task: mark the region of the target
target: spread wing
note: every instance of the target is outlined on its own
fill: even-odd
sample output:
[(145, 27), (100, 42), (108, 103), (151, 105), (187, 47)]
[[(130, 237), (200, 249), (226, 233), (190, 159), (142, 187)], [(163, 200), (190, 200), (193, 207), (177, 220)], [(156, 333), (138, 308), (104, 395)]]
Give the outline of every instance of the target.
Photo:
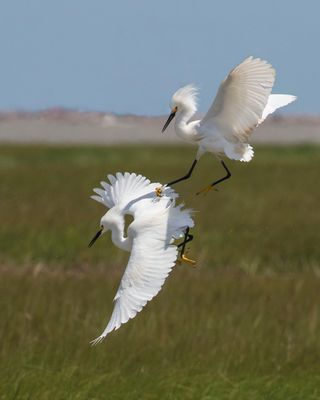
[(275, 71), (271, 65), (265, 61), (258, 58), (249, 57), (231, 71), (221, 84), (215, 99), (213, 103), (201, 122), (202, 126), (214, 124), (222, 135), (228, 140), (236, 140), (245, 141), (253, 130), (257, 125), (265, 108), (275, 80)]
[(159, 202), (154, 206), (152, 210), (135, 219), (129, 228), (128, 235), (133, 238), (131, 254), (124, 274), (114, 300), (115, 301), (114, 308), (109, 322), (103, 333), (91, 343), (95, 344), (101, 341), (109, 333), (136, 316), (142, 309), (160, 290), (166, 278), (172, 269), (176, 261), (178, 252), (177, 246), (171, 244), (173, 238), (179, 236), (187, 226), (193, 226), (193, 221), (188, 210), (181, 210), (181, 207), (176, 207), (172, 204), (163, 208), (164, 202)]
[[(102, 181), (101, 184), (103, 188), (95, 188), (94, 191), (97, 194), (90, 197), (103, 204), (108, 208), (116, 206), (125, 213), (132, 214), (134, 215), (137, 210), (144, 206), (143, 202), (140, 200), (148, 200), (149, 203), (155, 199), (155, 189), (162, 185), (159, 183), (150, 183), (150, 180), (141, 175), (127, 172), (123, 174), (118, 172), (116, 176), (108, 175), (109, 183)], [(164, 196), (173, 199), (179, 196), (170, 188), (165, 187), (162, 192)]]

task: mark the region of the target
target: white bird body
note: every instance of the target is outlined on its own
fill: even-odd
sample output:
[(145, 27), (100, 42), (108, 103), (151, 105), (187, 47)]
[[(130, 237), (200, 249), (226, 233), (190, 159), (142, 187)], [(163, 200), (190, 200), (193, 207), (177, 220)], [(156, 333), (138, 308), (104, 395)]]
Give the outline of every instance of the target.
[[(172, 97), (172, 111), (162, 131), (166, 129), (172, 119), (176, 116), (175, 125), (176, 134), (185, 141), (198, 145), (198, 151), (196, 157), (197, 162), (205, 152), (211, 152), (219, 158), (226, 155), (229, 159), (247, 162), (251, 160), (254, 154), (253, 149), (249, 143), (250, 136), (253, 130), (264, 121), (266, 117), (277, 109), (294, 101), (296, 97), (291, 95), (271, 94), (275, 79), (275, 69), (268, 63), (258, 58), (249, 57), (231, 71), (221, 84), (217, 94), (210, 108), (202, 120), (190, 121), (197, 110), (197, 89), (192, 85), (188, 85), (177, 90)], [(188, 174), (184, 177), (169, 183), (169, 185), (190, 177), (194, 164)]]
[[(184, 209), (182, 205), (175, 206), (175, 198), (179, 196), (170, 188), (166, 188), (160, 198), (155, 197), (155, 189), (160, 183), (152, 183), (140, 175), (126, 173), (124, 174), (117, 173), (115, 178), (112, 174), (108, 176), (110, 183), (101, 182), (103, 189), (93, 189), (98, 194), (91, 197), (110, 208), (101, 220), (101, 229), (93, 240), (90, 246), (99, 235), (111, 230), (111, 237), (114, 244), (121, 249), (131, 253), (128, 263), (115, 298), (115, 305), (110, 321), (101, 335), (92, 342), (95, 344), (102, 340), (107, 334), (132, 318), (159, 292), (166, 278), (175, 264), (178, 254), (178, 247), (173, 244), (174, 240), (183, 236), (186, 228), (193, 227), (194, 223), (192, 219), (190, 210)], [(125, 214), (133, 215), (134, 219), (125, 232)]]
[(198, 157), (207, 151), (219, 155), (225, 155), (229, 158), (242, 161), (250, 161), (253, 156), (253, 151), (250, 145), (246, 142), (255, 128), (264, 121), (266, 117), (277, 109), (294, 101), (296, 97), (291, 95), (271, 94), (275, 78), (275, 71), (271, 65), (261, 59), (249, 57), (230, 72), (220, 86), (216, 98), (207, 113), (202, 120), (188, 122), (197, 110), (196, 100), (197, 90), (194, 86), (188, 85), (178, 90), (172, 97), (172, 108), (177, 107), (175, 126), (175, 131), (179, 137), (191, 143), (198, 144), (199, 150)]

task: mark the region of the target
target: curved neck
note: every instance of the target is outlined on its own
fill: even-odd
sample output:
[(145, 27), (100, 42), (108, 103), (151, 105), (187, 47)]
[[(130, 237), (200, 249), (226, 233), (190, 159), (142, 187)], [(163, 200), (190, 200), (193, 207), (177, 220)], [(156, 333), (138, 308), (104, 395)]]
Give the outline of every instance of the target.
[(192, 126), (189, 122), (189, 121), (194, 114), (194, 110), (182, 110), (177, 113), (175, 121), (175, 129), (178, 136), (185, 140), (189, 140), (192, 135)]
[(185, 109), (181, 109), (181, 111), (178, 111), (176, 117), (176, 122), (175, 120), (176, 125), (179, 124), (188, 124), (188, 122), (194, 114), (194, 110), (190, 109), (183, 108)]
[(111, 230), (112, 232), (111, 237), (114, 244), (119, 248), (126, 251), (130, 251), (132, 246), (132, 242), (131, 238), (127, 237), (124, 237), (124, 230), (125, 222), (123, 218), (123, 221), (119, 221), (119, 223), (111, 226)]

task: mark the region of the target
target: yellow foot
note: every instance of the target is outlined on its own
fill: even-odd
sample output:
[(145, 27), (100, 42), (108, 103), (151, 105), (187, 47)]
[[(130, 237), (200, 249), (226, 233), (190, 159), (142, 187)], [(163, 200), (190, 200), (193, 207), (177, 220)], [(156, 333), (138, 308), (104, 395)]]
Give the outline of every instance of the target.
[(196, 261), (189, 258), (183, 254), (181, 257), (182, 260), (187, 263), (193, 266), (197, 265), (196, 264)]
[(158, 197), (162, 197), (163, 196), (162, 191), (162, 187), (157, 187), (155, 190), (156, 196)]
[(202, 194), (202, 193), (206, 195), (208, 192), (212, 190), (212, 189), (217, 190), (213, 188), (215, 187), (211, 185), (210, 185), (208, 186), (196, 193), (196, 195)]

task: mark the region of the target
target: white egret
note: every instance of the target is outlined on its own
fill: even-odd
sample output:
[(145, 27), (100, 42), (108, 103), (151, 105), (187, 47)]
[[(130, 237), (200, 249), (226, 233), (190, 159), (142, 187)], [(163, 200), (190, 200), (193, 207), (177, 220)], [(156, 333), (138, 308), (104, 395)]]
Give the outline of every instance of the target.
[[(200, 157), (207, 152), (211, 152), (217, 156), (226, 172), (225, 176), (215, 181), (197, 194), (211, 190), (217, 184), (229, 178), (231, 174), (221, 157), (225, 156), (231, 159), (246, 162), (250, 161), (254, 154), (253, 148), (248, 143), (252, 131), (277, 109), (294, 101), (296, 97), (291, 95), (277, 94), (270, 94), (275, 80), (275, 70), (269, 63), (258, 58), (248, 57), (230, 72), (220, 85), (218, 92), (210, 108), (202, 120), (190, 121), (197, 109), (196, 99), (197, 89), (192, 85), (188, 85), (177, 90), (172, 97), (172, 111), (162, 130), (163, 133), (175, 116), (175, 133), (185, 141), (198, 145), (198, 150), (195, 159), (186, 175), (168, 183), (168, 187), (190, 177)], [(160, 196), (163, 188), (158, 187), (155, 192)]]
[[(192, 240), (193, 236), (189, 234), (189, 230), (194, 224), (191, 214), (191, 210), (184, 209), (183, 205), (175, 206), (175, 200), (178, 196), (171, 188), (166, 187), (163, 192), (163, 196), (159, 198), (155, 196), (155, 190), (159, 183), (152, 183), (145, 177), (131, 173), (117, 173), (115, 177), (108, 174), (109, 183), (101, 182), (103, 189), (97, 188), (93, 190), (97, 195), (90, 196), (110, 209), (101, 219), (100, 229), (91, 241), (89, 247), (103, 234), (110, 230), (113, 243), (121, 249), (131, 253), (118, 290), (114, 299), (115, 303), (111, 318), (102, 334), (91, 343), (97, 344), (110, 332), (119, 328), (122, 324), (135, 317), (142, 309), (160, 290), (166, 278), (175, 264), (180, 250), (181, 259), (193, 265), (195, 262), (184, 255), (186, 243)], [(125, 218), (127, 214), (132, 215), (134, 219), (125, 232)], [(175, 245), (174, 240), (181, 237), (185, 238), (180, 245)]]

